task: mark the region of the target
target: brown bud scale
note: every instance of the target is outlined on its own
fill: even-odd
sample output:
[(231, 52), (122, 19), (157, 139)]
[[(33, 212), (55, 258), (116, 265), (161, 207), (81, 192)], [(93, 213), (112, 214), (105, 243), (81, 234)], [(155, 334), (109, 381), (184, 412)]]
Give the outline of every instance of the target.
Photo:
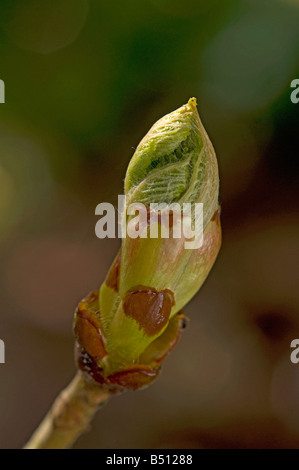
[(158, 291), (154, 288), (142, 286), (136, 286), (128, 291), (124, 298), (123, 305), (124, 313), (135, 320), (144, 331), (145, 334), (150, 337), (155, 336), (165, 327), (169, 319), (170, 313), (172, 308), (175, 303), (174, 299), (174, 295), (172, 291), (168, 289)]

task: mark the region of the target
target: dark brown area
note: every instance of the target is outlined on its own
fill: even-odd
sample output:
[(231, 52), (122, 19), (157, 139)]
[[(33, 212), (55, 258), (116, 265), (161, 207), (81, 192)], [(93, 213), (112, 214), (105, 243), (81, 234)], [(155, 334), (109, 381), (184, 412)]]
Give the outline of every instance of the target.
[(126, 293), (123, 303), (124, 313), (135, 320), (144, 331), (147, 336), (156, 336), (164, 327), (168, 321), (172, 306), (175, 304), (174, 295), (169, 289), (158, 291), (154, 288), (142, 286), (136, 286)]
[(273, 342), (281, 341), (288, 335), (292, 336), (292, 328), (294, 332), (295, 327), (288, 318), (287, 314), (285, 312), (273, 311), (263, 312), (259, 313), (255, 319), (255, 322), (257, 326), (266, 338)]

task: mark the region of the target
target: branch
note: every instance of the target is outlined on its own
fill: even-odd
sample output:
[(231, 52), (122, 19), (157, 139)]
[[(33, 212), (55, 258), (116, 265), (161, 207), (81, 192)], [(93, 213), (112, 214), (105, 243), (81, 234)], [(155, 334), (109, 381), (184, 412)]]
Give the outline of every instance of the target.
[(110, 392), (98, 386), (100, 385), (85, 381), (80, 371), (79, 371), (69, 385), (59, 394), (52, 407), (25, 447), (25, 449), (59, 449), (70, 448), (80, 435), (86, 431), (91, 421), (97, 410), (107, 402), (110, 396)]

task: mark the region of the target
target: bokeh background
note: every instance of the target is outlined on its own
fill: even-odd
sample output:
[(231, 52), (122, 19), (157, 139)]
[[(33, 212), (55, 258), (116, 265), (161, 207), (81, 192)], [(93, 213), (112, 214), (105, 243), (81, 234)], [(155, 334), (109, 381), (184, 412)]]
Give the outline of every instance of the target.
[(299, 447), (299, 366), (290, 362), (290, 341), (299, 337), (299, 300), (298, 277), (299, 234), (297, 161), (298, 151), (299, 106), (290, 102), (290, 82), (299, 76), (299, 0), (119, 0), (115, 2), (91, 0), (0, 0), (0, 77), (6, 84), (6, 103), (0, 105), (0, 336), (6, 343), (6, 364), (0, 364), (0, 448), (17, 448), (24, 444), (49, 407), (59, 390), (67, 384), (74, 374), (72, 316), (78, 301), (101, 284), (119, 245), (119, 240), (98, 240), (94, 234), (96, 204), (105, 201), (117, 204), (117, 195), (123, 193), (123, 180), (127, 164), (139, 141), (157, 119), (185, 103), (191, 95), (197, 97), (201, 117), (215, 147), (220, 167), (223, 238), (223, 247), (210, 276), (199, 293), (184, 310), (190, 321), (178, 346), (165, 363), (160, 379), (146, 391), (126, 393), (112, 400), (97, 416), (90, 431), (77, 441), (76, 448), (180, 448)]

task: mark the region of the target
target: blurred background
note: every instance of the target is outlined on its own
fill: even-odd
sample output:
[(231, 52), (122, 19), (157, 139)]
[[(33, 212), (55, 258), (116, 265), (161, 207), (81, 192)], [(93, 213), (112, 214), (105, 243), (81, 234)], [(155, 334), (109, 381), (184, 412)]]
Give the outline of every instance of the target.
[(6, 103), (0, 105), (0, 337), (6, 343), (6, 364), (0, 364), (0, 448), (17, 448), (22, 446), (45, 414), (58, 392), (74, 376), (72, 317), (78, 301), (101, 284), (119, 246), (119, 240), (98, 240), (94, 234), (96, 204), (105, 201), (117, 204), (117, 195), (123, 193), (123, 181), (127, 164), (139, 141), (158, 118), (182, 105), (192, 96), (198, 97), (199, 113), (215, 147), (220, 167), (223, 238), (223, 247), (211, 274), (200, 292), (184, 310), (190, 321), (177, 348), (165, 362), (161, 376), (155, 384), (145, 391), (127, 393), (112, 400), (97, 416), (90, 431), (78, 440), (76, 448), (204, 448), (299, 447), (299, 366), (290, 362), (290, 341), (299, 337), (299, 300), (298, 277), (299, 234), (297, 158), (298, 152), (299, 106), (290, 102), (290, 82), (299, 76), (299, 0), (142, 0), (119, 0), (115, 2), (92, 0), (0, 0), (0, 77), (5, 83)]

